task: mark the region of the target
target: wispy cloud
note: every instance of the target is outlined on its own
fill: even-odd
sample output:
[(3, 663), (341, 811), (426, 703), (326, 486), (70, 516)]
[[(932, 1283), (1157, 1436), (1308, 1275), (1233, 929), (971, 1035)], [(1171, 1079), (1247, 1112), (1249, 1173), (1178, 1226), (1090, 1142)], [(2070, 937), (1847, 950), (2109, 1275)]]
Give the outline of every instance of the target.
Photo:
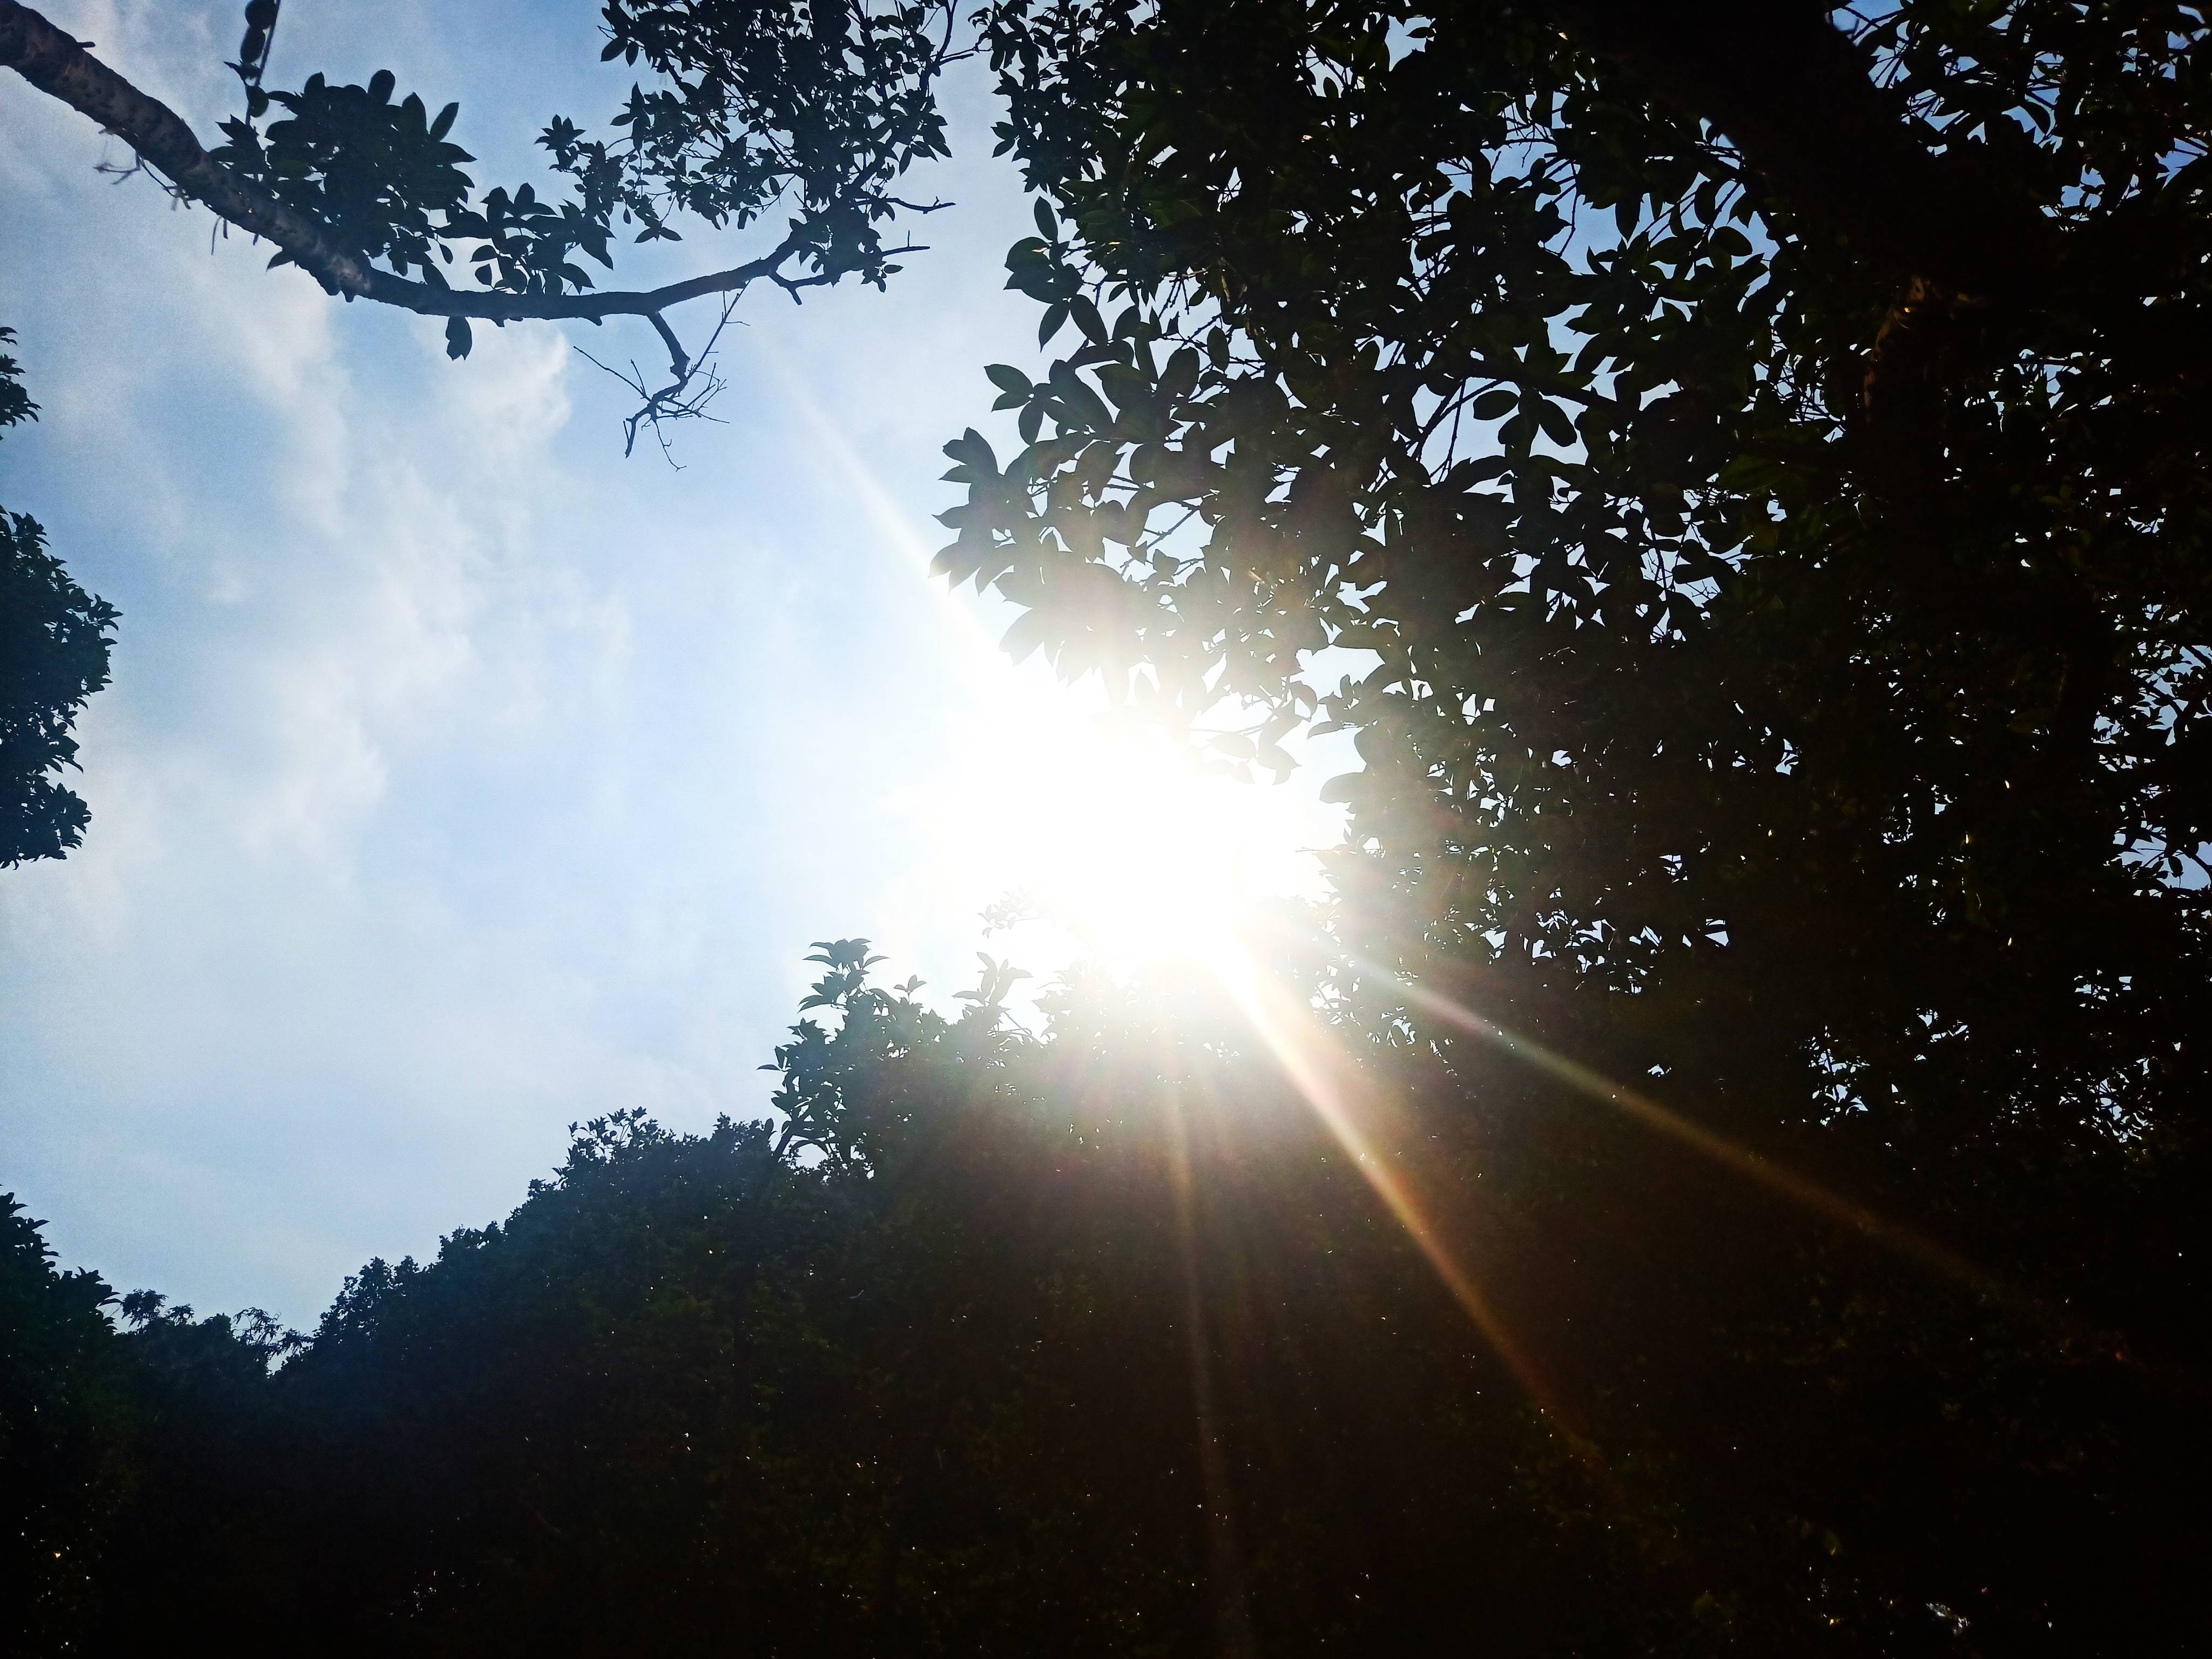
[[(443, 1230), (501, 1213), (555, 1158), (573, 1118), (641, 1103), (681, 1124), (763, 1107), (760, 1064), (791, 1015), (808, 939), (865, 931), (946, 990), (969, 973), (977, 923), (1020, 839), (1052, 834), (1050, 811), (1010, 814), (1009, 755), (1036, 741), (1036, 670), (1014, 684), (905, 546), (950, 500), (937, 446), (989, 405), (981, 365), (1032, 350), (1033, 312), (1002, 289), (1001, 253), (1028, 222), (1011, 173), (993, 162), (976, 71), (954, 114), (960, 162), (930, 185), (960, 202), (891, 290), (749, 298), (731, 355), (726, 424), (685, 434), (683, 472), (619, 454), (619, 393), (549, 326), (481, 330), (466, 364), (448, 364), (434, 325), (326, 298), (161, 198), (143, 178), (113, 188), (90, 173), (103, 143), (84, 123), (14, 82), (0, 84), (0, 184), (12, 202), (0, 279), (46, 419), (0, 450), (0, 497), (40, 513), (79, 578), (125, 611), (116, 678), (82, 725), (92, 833), (76, 857), (0, 876), (0, 1183), (22, 1190), (70, 1259), (216, 1307), (258, 1301), (306, 1321), (368, 1254), (430, 1249)], [(489, 54), (508, 9), (410, 3), (286, 12), (285, 63), (453, 87), (487, 179), (526, 168), (528, 146), (482, 141), (612, 102), (586, 0)], [(210, 128), (223, 107), (231, 6), (56, 8), (113, 61)], [(811, 417), (756, 347), (769, 343), (803, 379)], [(612, 325), (592, 347), (630, 350)]]

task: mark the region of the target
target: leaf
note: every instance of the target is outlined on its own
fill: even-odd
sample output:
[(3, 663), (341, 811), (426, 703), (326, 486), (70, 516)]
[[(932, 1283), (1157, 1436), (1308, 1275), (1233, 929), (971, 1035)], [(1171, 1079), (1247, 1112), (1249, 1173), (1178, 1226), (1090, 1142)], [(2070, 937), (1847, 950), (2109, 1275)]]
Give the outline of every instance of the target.
[(1048, 620), (1042, 610), (1032, 609), (1023, 612), (1007, 629), (1001, 641), (1001, 648), (1018, 664), (1025, 660), (1043, 644), (1047, 635)]
[(471, 349), (472, 341), (471, 325), (467, 319), (458, 315), (447, 318), (446, 331), (447, 353), (449, 358), (457, 361), (466, 357)]
[(961, 436), (948, 441), (943, 447), (943, 452), (967, 470), (971, 478), (978, 479), (995, 477), (1000, 472), (994, 453), (986, 440), (972, 427), (965, 429)]
[(1054, 364), (1050, 384), (1067, 413), (1062, 419), (1063, 425), (1077, 425), (1100, 433), (1112, 426), (1114, 416), (1103, 398), (1064, 362)]
[(1159, 388), (1164, 402), (1170, 404), (1188, 397), (1196, 386), (1202, 367), (1199, 354), (1194, 348), (1186, 345), (1174, 354), (1161, 377)]
[(1052, 210), (1046, 201), (1040, 198), (1034, 204), (1034, 217), (1042, 234), (1048, 242), (1056, 242), (1059, 236), (1059, 226)]
[(1047, 307), (1039, 327), (1038, 340), (1040, 346), (1047, 345), (1066, 321), (1070, 312), (1070, 307), (1065, 302), (1055, 302)]
[(1732, 459), (1719, 470), (1716, 481), (1723, 488), (1748, 494), (1757, 494), (1771, 489), (1784, 477), (1784, 470), (1778, 463), (1763, 456), (1742, 455)]
[(1116, 408), (1126, 409), (1150, 398), (1152, 388), (1144, 377), (1134, 369), (1116, 362), (1108, 362), (1097, 371), (1098, 380)]

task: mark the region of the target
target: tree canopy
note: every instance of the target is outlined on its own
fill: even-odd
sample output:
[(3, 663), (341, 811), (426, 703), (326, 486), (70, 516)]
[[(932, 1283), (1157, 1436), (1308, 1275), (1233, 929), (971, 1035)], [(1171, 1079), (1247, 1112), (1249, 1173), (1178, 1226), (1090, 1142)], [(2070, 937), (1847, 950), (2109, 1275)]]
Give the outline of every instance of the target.
[[(1581, 0), (1425, 10), (1328, 4), (1010, 3), (973, 19), (1006, 108), (999, 137), (1039, 198), (1039, 234), (1009, 255), (1013, 283), (1045, 305), (1041, 337), (1079, 337), (1044, 380), (994, 369), (1024, 446), (1005, 466), (976, 434), (953, 446), (969, 495), (942, 567), (1030, 610), (1010, 641), (1190, 720), (1239, 700), (1257, 712), (1217, 746), (1281, 770), (1298, 727), (1356, 729), (1364, 767), (1339, 785), (1355, 825), (1337, 872), (1348, 950), (1404, 979), (1504, 972), (1515, 1017), (1631, 1074), (1666, 1077), (1760, 1117), (1867, 1116), (1938, 1152), (2001, 1121), (2063, 1146), (2178, 1129), (2204, 1085), (2185, 1010), (2205, 971), (2204, 314), (2204, 21), (2193, 9), (2048, 3), (1635, 7)], [(250, 7), (236, 69), (246, 102), (216, 151), (30, 9), (5, 0), (0, 61), (124, 135), (175, 191), (269, 239), (333, 291), (447, 316), (459, 354), (471, 319), (650, 317), (671, 348), (671, 383), (640, 388), (641, 422), (694, 411), (708, 391), (665, 314), (688, 298), (892, 274), (885, 228), (933, 205), (896, 194), (912, 166), (945, 150), (938, 80), (972, 46), (948, 7), (608, 5), (603, 52), (651, 71), (601, 138), (556, 117), (539, 138), (568, 199), (472, 185), (453, 124), (381, 72), (366, 87), (268, 85), (275, 0)], [(642, 241), (781, 218), (781, 238), (755, 259), (644, 294), (599, 289), (579, 258), (611, 264), (617, 228)], [(1314, 662), (1332, 647), (1372, 653), (1377, 667), (1332, 686)]]
[[(692, 299), (894, 274), (909, 169), (945, 149), (936, 88), (963, 52), (986, 58), (1036, 226), (1007, 256), (1051, 367), (992, 366), (998, 410), (955, 441), (943, 572), (1018, 606), (1009, 640), (1249, 769), (1288, 771), (1300, 732), (1357, 734), (1319, 940), (1256, 939), (1277, 998), (1067, 987), (1036, 1035), (1008, 1023), (998, 963), (956, 1018), (874, 985), (866, 942), (841, 939), (778, 1067), (778, 1121), (683, 1138), (611, 1107), (505, 1225), (452, 1235), (432, 1265), (371, 1263), (281, 1370), (282, 1333), (135, 1303), (123, 1336), (15, 1220), (10, 1316), (43, 1331), (23, 1400), (146, 1389), (141, 1418), (91, 1416), (70, 1499), (20, 1535), (97, 1535), (143, 1580), (325, 1620), (336, 1646), (846, 1652), (1389, 1650), (2142, 1652), (2200, 1638), (2204, 1130), (2209, 744), (2208, 18), (2194, 5), (1921, 0), (1871, 8), (1546, 0), (1419, 9), (1304, 0), (1006, 0), (986, 7), (610, 3), (603, 49), (650, 72), (603, 137), (556, 117), (541, 140), (567, 198), (473, 185), (453, 111), (371, 82), (268, 86), (274, 0), (248, 8), (240, 116), (216, 150), (33, 11), (0, 0), (0, 61), (125, 137), (159, 176), (340, 294), (446, 317), (457, 357), (475, 319), (648, 318), (672, 355), (632, 426), (680, 416), (708, 391), (667, 313)], [(751, 227), (765, 251), (659, 289), (599, 289), (617, 242)], [(38, 1605), (78, 1630), (126, 1617), (89, 1566)], [(100, 1445), (161, 1474), (112, 1500)]]
[[(0, 507), (0, 869), (31, 860), (59, 858), (80, 844), (90, 812), (82, 798), (58, 781), (57, 774), (76, 764), (73, 723), (91, 696), (108, 684), (111, 638), (120, 613), (77, 585), (48, 549), (45, 528), (34, 517)], [(0, 351), (0, 430), (38, 416), (14, 357)], [(0, 347), (14, 343), (15, 331), (0, 326)]]
[[(895, 193), (915, 162), (946, 153), (934, 86), (950, 57), (954, 12), (949, 5), (672, 4), (608, 3), (603, 58), (645, 66), (654, 90), (638, 85), (600, 137), (556, 114), (536, 140), (568, 195), (556, 202), (529, 182), (480, 191), (460, 167), (474, 158), (450, 139), (459, 106), (450, 101), (435, 113), (386, 70), (344, 87), (312, 73), (292, 92), (264, 84), (280, 15), (280, 0), (252, 0), (235, 63), (245, 105), (210, 151), (178, 114), (117, 74), (72, 37), (17, 0), (0, 0), (0, 63), (125, 139), (171, 194), (276, 246), (272, 264), (300, 265), (331, 293), (446, 319), (448, 354), (468, 355), (473, 319), (648, 318), (668, 350), (671, 381), (656, 389), (640, 381), (637, 425), (695, 415), (716, 387), (702, 354), (688, 353), (666, 319), (670, 308), (711, 295), (734, 301), (761, 281), (792, 295), (852, 276), (879, 285), (899, 267), (884, 232), (899, 218), (935, 210)], [(580, 258), (611, 269), (615, 240), (681, 241), (682, 226), (738, 231), (781, 216), (781, 235), (755, 257), (647, 291), (599, 289)], [(465, 263), (473, 280), (455, 287), (446, 270)]]
[[(1502, 1086), (1471, 1114), (1446, 1073), (1384, 1056), (1363, 1069), (1404, 1130), (1358, 1157), (1306, 1110), (1231, 1001), (1187, 988), (1069, 985), (1035, 1035), (1009, 1020), (994, 967), (955, 1017), (873, 982), (865, 939), (828, 943), (814, 1005), (775, 1055), (783, 1117), (679, 1136), (621, 1109), (578, 1128), (566, 1162), (503, 1223), (450, 1233), (432, 1261), (368, 1262), (303, 1339), (255, 1312), (210, 1319), (137, 1294), (112, 1331), (104, 1284), (59, 1272), (20, 1212), (0, 1272), (8, 1393), (1, 1407), (21, 1583), (8, 1614), (56, 1652), (220, 1631), (230, 1648), (349, 1652), (1166, 1653), (1390, 1651), (2126, 1653), (2203, 1623), (2187, 1587), (2203, 1431), (2190, 1390), (2179, 1394), (2028, 1311), (1957, 1294), (1691, 1154), (1639, 1146), (1634, 1128)], [(1418, 1194), (1427, 1237), (1468, 1262), (1520, 1354), (1486, 1340), (1373, 1188), (1377, 1170)]]
[[(1353, 823), (1338, 870), (1346, 945), (1392, 975), (1465, 983), (1626, 1075), (1675, 1076), (1715, 1109), (1865, 1119), (1870, 1133), (1939, 1158), (2000, 1129), (2063, 1147), (2185, 1132), (2202, 1109), (2205, 1064), (2189, 1010), (2206, 975), (2207, 497), (2204, 29), (2186, 10), (1905, 4), (1830, 38), (1936, 180), (1972, 180), (1984, 219), (2030, 220), (2046, 271), (1994, 278), (1967, 251), (1871, 234), (1852, 201), (1762, 162), (1761, 147), (1527, 11), (1261, 4), (1009, 8), (988, 26), (1010, 116), (1000, 135), (1059, 210), (1009, 257), (1015, 283), (1080, 337), (1043, 381), (997, 369), (1029, 445), (1004, 466), (973, 436), (951, 447), (970, 496), (941, 565), (1031, 608), (1015, 641), (1193, 716), (1236, 696), (1267, 718), (1217, 742), (1282, 769), (1281, 738), (1313, 721), (1358, 730), (1363, 770), (1337, 783)], [(1312, 654), (1331, 646), (1371, 652), (1372, 671), (1317, 689)]]

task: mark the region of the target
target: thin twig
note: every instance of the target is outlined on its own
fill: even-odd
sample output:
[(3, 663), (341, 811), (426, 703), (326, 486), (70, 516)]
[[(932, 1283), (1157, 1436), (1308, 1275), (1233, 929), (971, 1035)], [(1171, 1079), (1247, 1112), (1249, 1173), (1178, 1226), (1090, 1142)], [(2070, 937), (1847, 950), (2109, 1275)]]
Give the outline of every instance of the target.
[(683, 470), (674, 458), (665, 424), (685, 419), (720, 420), (707, 412), (707, 406), (726, 387), (726, 381), (711, 366), (721, 334), (732, 320), (738, 295), (726, 297), (720, 317), (705, 345), (696, 357), (688, 353), (664, 316), (655, 312), (649, 319), (669, 351), (672, 379), (668, 385), (653, 390), (634, 359), (626, 372), (610, 366), (579, 346), (574, 348), (584, 359), (635, 392), (641, 405), (624, 421), (625, 458), (632, 454), (640, 428), (650, 427), (664, 457), (674, 470)]

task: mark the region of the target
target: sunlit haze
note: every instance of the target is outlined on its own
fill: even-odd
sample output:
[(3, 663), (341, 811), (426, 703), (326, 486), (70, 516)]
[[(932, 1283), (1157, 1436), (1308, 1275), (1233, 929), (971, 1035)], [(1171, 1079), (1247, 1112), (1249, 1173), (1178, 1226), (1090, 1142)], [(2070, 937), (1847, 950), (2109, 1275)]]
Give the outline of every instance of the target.
[[(888, 289), (749, 295), (722, 344), (720, 422), (681, 431), (674, 459), (621, 454), (626, 391), (573, 349), (618, 364), (652, 348), (645, 326), (480, 328), (469, 361), (448, 363), (436, 323), (325, 299), (310, 280), (159, 201), (144, 178), (109, 187), (92, 170), (118, 146), (18, 81), (0, 84), (0, 172), (15, 233), (0, 242), (0, 289), (42, 417), (0, 447), (4, 500), (41, 518), (73, 574), (124, 612), (112, 681), (79, 724), (92, 830), (78, 854), (0, 878), (0, 1129), (9, 1177), (64, 1259), (216, 1309), (256, 1303), (307, 1322), (365, 1259), (430, 1252), (447, 1229), (502, 1215), (560, 1155), (571, 1121), (635, 1105), (684, 1130), (766, 1109), (765, 1061), (810, 981), (809, 941), (861, 934), (939, 1000), (973, 984), (978, 950), (1030, 969), (1029, 996), (1080, 952), (1121, 969), (1212, 949), (1249, 895), (1312, 893), (1339, 816), (1316, 793), (1341, 757), (1318, 757), (1281, 787), (1202, 775), (1158, 736), (1102, 724), (1106, 696), (998, 649), (1012, 611), (927, 574), (953, 487), (939, 446), (974, 423), (1010, 453), (984, 364), (1041, 365), (1031, 302), (1004, 290), (1006, 247), (1034, 228), (1010, 163), (994, 161), (979, 64), (948, 88), (955, 157), (921, 185), (955, 202)], [(529, 139), (552, 112), (604, 120), (633, 76), (595, 62), (596, 0), (544, 9), (544, 27), (517, 36), (507, 6), (394, 4), (288, 8), (275, 73), (393, 70), (434, 100), (454, 95), (480, 181), (538, 177)], [(236, 4), (53, 3), (54, 19), (210, 135), (235, 101)], [(688, 270), (690, 243), (627, 255), (632, 281)], [(1025, 898), (1036, 919), (987, 933), (985, 911)]]
[[(973, 595), (936, 586), (932, 616), (951, 642), (961, 681), (979, 715), (929, 782), (917, 815), (939, 832), (930, 855), (953, 890), (1000, 890), (993, 917), (1013, 922), (1021, 948), (1054, 967), (1079, 957), (1115, 971), (1182, 959), (1215, 965), (1259, 901), (1317, 896), (1322, 889), (1316, 852), (1339, 839), (1341, 812), (1320, 802), (1308, 776), (1293, 787), (1251, 781), (1207, 765), (1197, 749), (1115, 708), (1096, 678), (1072, 685), (1048, 683), (1033, 663), (1025, 673), (1007, 658)], [(844, 480), (890, 555), (926, 570), (934, 544), (908, 520), (863, 456), (810, 392), (786, 355), (769, 347), (781, 393)]]

